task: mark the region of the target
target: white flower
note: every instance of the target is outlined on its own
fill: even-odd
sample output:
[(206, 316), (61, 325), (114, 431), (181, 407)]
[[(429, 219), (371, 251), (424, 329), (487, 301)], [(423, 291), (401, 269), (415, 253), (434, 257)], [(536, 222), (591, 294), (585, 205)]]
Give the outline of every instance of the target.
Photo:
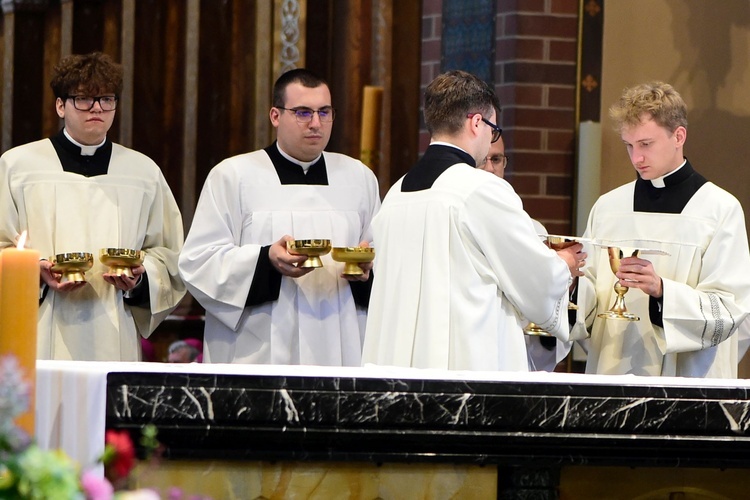
[(153, 490), (149, 489), (140, 489), (138, 490), (130, 491), (119, 493), (114, 497), (118, 500), (160, 500), (160, 496)]

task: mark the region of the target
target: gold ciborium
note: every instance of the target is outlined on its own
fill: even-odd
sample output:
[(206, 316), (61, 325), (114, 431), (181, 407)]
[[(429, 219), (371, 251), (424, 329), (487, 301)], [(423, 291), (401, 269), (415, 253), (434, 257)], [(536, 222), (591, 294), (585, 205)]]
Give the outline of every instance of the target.
[(332, 257), (334, 261), (345, 263), (343, 275), (356, 276), (364, 274), (364, 272), (358, 264), (372, 262), (375, 256), (373, 247), (334, 247), (332, 250)]
[[(620, 284), (620, 280), (616, 278), (614, 289), (617, 295), (614, 303), (610, 309), (606, 312), (598, 314), (599, 318), (633, 321), (638, 321), (641, 319), (634, 314), (628, 312), (624, 300), (624, 296), (627, 292), (629, 288)], [(611, 271), (615, 274), (619, 271), (621, 259), (623, 258), (623, 251), (618, 247), (610, 247), (607, 247)], [(632, 257), (638, 257), (641, 250), (637, 249), (632, 252)]]
[(542, 328), (540, 328), (536, 323), (530, 322), (524, 329), (524, 334), (532, 336), (542, 336), (549, 337), (554, 336)]
[(60, 283), (71, 282), (86, 282), (85, 276), (85, 272), (92, 268), (93, 264), (93, 257), (92, 253), (78, 252), (58, 254), (48, 260), (53, 264), (51, 271), (62, 274)]
[(130, 268), (139, 266), (143, 263), (145, 256), (145, 252), (140, 250), (117, 248), (104, 248), (100, 250), (99, 260), (105, 265), (109, 267), (108, 273), (120, 276), (123, 275), (133, 278), (134, 276)]
[(320, 256), (327, 254), (331, 251), (331, 244), (329, 239), (311, 239), (309, 240), (299, 240), (287, 241), (287, 249), (290, 254), (299, 255), (306, 255), (308, 258), (298, 267), (309, 268), (318, 268), (323, 266)]

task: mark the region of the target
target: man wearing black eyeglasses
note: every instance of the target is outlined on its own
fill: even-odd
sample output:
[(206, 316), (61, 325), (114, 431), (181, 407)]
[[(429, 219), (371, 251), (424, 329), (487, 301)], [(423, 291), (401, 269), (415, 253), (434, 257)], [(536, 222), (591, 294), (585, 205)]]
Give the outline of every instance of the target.
[[(53, 137), (11, 149), (0, 158), (0, 177), (3, 188), (0, 192), (0, 247), (10, 246), (20, 232), (27, 230), (33, 248), (39, 251), (44, 260), (40, 261), (40, 297), (37, 355), (39, 359), (134, 361), (141, 359), (139, 337), (148, 337), (154, 329), (174, 308), (184, 295), (185, 288), (176, 270), (177, 257), (183, 242), (181, 214), (168, 185), (158, 166), (145, 155), (111, 142), (106, 136), (113, 123), (123, 83), (123, 68), (106, 55), (94, 53), (66, 57), (55, 67), (51, 85), (55, 98), (55, 108), (65, 127)], [(99, 259), (100, 249), (117, 248), (145, 251), (145, 260), (124, 273), (111, 272)], [(85, 271), (85, 279), (65, 277), (52, 260), (65, 254), (89, 254), (92, 267)]]
[(566, 261), (575, 262), (570, 252), (562, 254), (565, 260), (545, 246), (537, 236), (529, 216), (523, 210), (521, 201), (508, 183), (475, 167), (485, 161), (491, 142), (501, 138), (496, 116), (501, 104), (491, 88), (476, 77), (460, 70), (442, 74), (427, 86), (424, 101), (424, 120), (431, 137), (431, 143), (418, 163), (390, 189), (373, 223), (373, 236), (377, 254), (375, 267), (378, 277), (374, 282), (366, 330), (363, 363), (458, 370), (528, 370), (523, 327), (529, 319), (562, 339), (568, 340), (567, 309), (571, 273)]
[(371, 264), (361, 264), (362, 276), (342, 276), (343, 264), (332, 261), (330, 254), (322, 255), (323, 268), (305, 267), (306, 256), (291, 254), (286, 244), (295, 240), (328, 240), (333, 247), (369, 246), (371, 241), (370, 221), (381, 205), (376, 176), (362, 163), (345, 155), (326, 152), (335, 116), (329, 87), (323, 79), (304, 68), (285, 72), (275, 83), (269, 118), (276, 131), (277, 140), (265, 149), (225, 159), (213, 169), (206, 180), (179, 264), (180, 270), (192, 294), (206, 309), (204, 362), (359, 366), (371, 280)]

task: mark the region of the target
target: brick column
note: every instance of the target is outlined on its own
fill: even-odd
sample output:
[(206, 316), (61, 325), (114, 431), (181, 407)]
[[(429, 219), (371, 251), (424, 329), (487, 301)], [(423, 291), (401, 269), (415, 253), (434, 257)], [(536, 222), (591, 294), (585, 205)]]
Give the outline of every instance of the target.
[[(573, 210), (577, 72), (578, 0), (504, 0), (496, 2), (494, 84), (503, 106), (500, 121), (511, 162), (505, 177), (522, 197), (526, 211), (545, 225), (550, 233), (571, 234)], [(427, 84), (441, 72), (442, 0), (423, 0), (421, 83), (422, 96)], [(420, 152), (427, 148), (429, 137), (422, 123), (420, 134)]]
[(429, 135), (424, 127), (423, 108), (423, 99), (426, 86), (437, 76), (441, 73), (442, 13), (442, 0), (423, 0), (422, 29), (421, 69), (420, 88), (420, 106), (419, 110), (420, 116), (419, 147), (420, 154), (424, 152), (429, 144)]
[(550, 233), (569, 234), (572, 226), (572, 198), (574, 190), (575, 124), (577, 64), (578, 0), (518, 0), (514, 2), (498, 2), (496, 33), (496, 90), (503, 105), (502, 120), (505, 141), (511, 161), (506, 177), (523, 199), (526, 211), (545, 225)]

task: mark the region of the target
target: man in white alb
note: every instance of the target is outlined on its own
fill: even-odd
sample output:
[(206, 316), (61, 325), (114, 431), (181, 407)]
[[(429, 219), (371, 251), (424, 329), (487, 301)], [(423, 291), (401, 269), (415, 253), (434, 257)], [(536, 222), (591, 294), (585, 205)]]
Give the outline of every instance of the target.
[[(41, 359), (132, 361), (141, 359), (140, 336), (146, 338), (176, 306), (186, 292), (177, 270), (177, 257), (183, 242), (182, 220), (177, 204), (159, 167), (145, 155), (112, 142), (106, 135), (112, 125), (123, 84), (123, 69), (105, 54), (93, 53), (66, 57), (55, 67), (51, 85), (56, 98), (56, 110), (65, 127), (53, 137), (10, 149), (0, 159), (0, 246), (12, 245), (18, 233), (26, 229), (32, 245), (45, 260), (40, 261), (41, 302), (39, 312), (37, 357)], [(94, 258), (93, 268), (85, 273), (86, 282), (65, 281), (46, 258), (73, 252), (91, 253)], [(112, 273), (97, 259), (101, 248), (145, 250), (144, 264), (131, 268), (133, 277)]]
[(300, 268), (305, 257), (288, 253), (286, 243), (291, 240), (328, 239), (334, 247), (370, 246), (370, 221), (381, 205), (376, 177), (364, 164), (347, 156), (323, 151), (329, 140), (335, 115), (327, 82), (306, 69), (294, 69), (282, 75), (274, 85), (270, 119), (277, 132), (277, 140), (267, 148), (226, 159), (209, 172), (178, 265), (191, 293), (206, 310), (204, 362), (359, 366), (365, 319), (371, 284), (370, 271), (372, 264), (360, 264), (365, 272), (361, 277), (342, 277), (343, 265), (324, 255), (322, 268)]
[[(652, 82), (627, 89), (609, 111), (638, 175), (637, 179), (601, 196), (591, 211), (584, 236), (622, 248), (626, 256), (631, 248), (644, 248), (664, 251), (670, 255), (646, 255), (622, 259), (617, 278), (612, 274), (606, 249), (590, 253), (584, 277), (579, 279), (576, 300), (580, 308), (574, 334), (579, 337), (590, 331), (586, 371), (590, 373), (736, 378), (738, 357), (737, 328), (750, 311), (750, 258), (743, 211), (737, 199), (696, 172), (682, 153), (687, 135), (687, 108), (682, 98), (672, 86), (661, 82)], [(613, 305), (615, 294), (613, 287), (616, 279), (630, 290), (624, 295), (628, 311), (639, 317), (639, 321), (603, 319), (597, 316)]]
[(383, 365), (461, 370), (528, 370), (523, 327), (530, 319), (563, 340), (568, 340), (567, 308), (571, 269), (577, 270), (576, 253), (582, 247), (578, 244), (558, 256), (538, 238), (530, 217), (523, 210), (521, 200), (506, 181), (475, 168), (487, 155), (490, 143), (499, 139), (501, 131), (495, 123), (499, 102), (492, 88), (474, 76), (462, 71), (452, 71), (438, 76), (425, 90), (424, 121), (431, 135), (431, 144), (417, 164), (391, 188), (373, 222), (374, 244), (378, 252), (362, 362)]

